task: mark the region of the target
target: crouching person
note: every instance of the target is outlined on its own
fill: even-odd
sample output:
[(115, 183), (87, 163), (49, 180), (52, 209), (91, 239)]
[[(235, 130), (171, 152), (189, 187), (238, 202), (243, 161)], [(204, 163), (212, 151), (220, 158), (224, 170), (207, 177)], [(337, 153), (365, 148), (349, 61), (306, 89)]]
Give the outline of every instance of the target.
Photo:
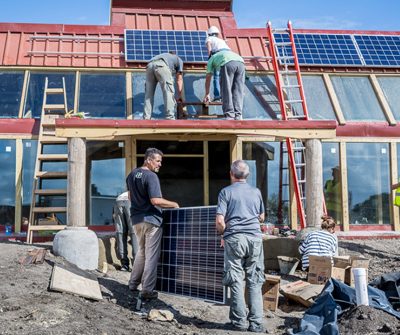
[[(264, 206), (261, 193), (258, 189), (251, 186), (246, 182), (249, 172), (249, 167), (245, 161), (237, 160), (231, 165), (230, 176), (232, 184), (221, 190), (218, 199), (216, 222), (216, 231), (224, 237), (225, 258), (223, 284), (229, 287), (231, 291), (231, 302), (229, 316), (231, 322), (226, 327), (242, 331), (263, 332), (263, 307), (261, 287), (264, 282), (264, 266), (263, 247), (260, 223), (264, 221)], [(247, 313), (244, 295), (243, 280), (245, 279), (249, 296), (248, 303), (249, 312)]]

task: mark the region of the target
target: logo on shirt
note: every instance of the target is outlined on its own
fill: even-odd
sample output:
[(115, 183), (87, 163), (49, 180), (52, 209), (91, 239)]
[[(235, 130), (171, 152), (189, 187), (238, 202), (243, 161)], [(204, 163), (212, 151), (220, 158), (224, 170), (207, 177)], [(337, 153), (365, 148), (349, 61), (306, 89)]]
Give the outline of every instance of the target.
[(138, 172), (135, 174), (135, 178), (137, 179), (141, 179), (143, 174), (142, 172)]

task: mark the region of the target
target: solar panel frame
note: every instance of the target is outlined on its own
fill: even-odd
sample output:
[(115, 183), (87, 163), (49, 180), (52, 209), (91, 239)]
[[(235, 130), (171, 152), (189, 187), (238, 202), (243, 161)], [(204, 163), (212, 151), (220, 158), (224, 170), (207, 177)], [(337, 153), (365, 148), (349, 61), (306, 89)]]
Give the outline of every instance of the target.
[(225, 289), (222, 283), (224, 264), (224, 250), (220, 246), (220, 237), (217, 233), (215, 226), (216, 206), (204, 206), (200, 207), (191, 207), (176, 209), (169, 209), (164, 211), (163, 234), (161, 246), (161, 255), (157, 270), (157, 290), (176, 295), (181, 295), (217, 303), (225, 304)]
[(173, 51), (185, 62), (198, 63), (204, 63), (208, 61), (208, 53), (205, 44), (207, 36), (206, 31), (186, 30), (145, 30), (125, 29), (124, 34), (125, 62), (147, 62), (152, 58), (158, 54)]

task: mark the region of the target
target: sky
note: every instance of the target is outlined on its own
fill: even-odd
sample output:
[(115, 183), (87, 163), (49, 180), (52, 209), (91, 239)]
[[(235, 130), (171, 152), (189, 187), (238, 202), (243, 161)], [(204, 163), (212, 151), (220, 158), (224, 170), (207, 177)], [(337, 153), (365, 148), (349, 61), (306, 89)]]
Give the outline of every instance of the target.
[[(239, 28), (254, 28), (265, 27), (267, 20), (271, 21), (274, 27), (285, 27), (288, 20), (292, 21), (294, 28), (302, 29), (370, 30), (400, 31), (400, 0), (274, 0), (233, 0), (233, 10)], [(0, 14), (0, 22), (45, 23), (54, 23), (88, 25), (109, 25), (109, 0), (0, 0), (1, 7)]]

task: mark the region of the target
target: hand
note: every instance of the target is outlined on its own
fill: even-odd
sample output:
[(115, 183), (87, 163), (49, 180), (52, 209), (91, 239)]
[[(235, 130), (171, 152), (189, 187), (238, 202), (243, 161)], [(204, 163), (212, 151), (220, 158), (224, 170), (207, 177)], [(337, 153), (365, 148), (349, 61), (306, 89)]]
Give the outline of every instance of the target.
[(211, 101), (210, 94), (207, 94), (203, 99), (203, 103), (207, 103)]
[(179, 208), (179, 204), (175, 202), (173, 204), (173, 208)]
[(183, 101), (182, 97), (180, 97), (175, 100), (179, 103), (182, 103)]

